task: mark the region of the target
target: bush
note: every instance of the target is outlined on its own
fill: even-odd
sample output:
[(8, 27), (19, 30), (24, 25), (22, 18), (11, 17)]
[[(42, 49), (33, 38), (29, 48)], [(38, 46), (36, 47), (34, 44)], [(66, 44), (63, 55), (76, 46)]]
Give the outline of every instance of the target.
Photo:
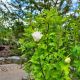
[(25, 65), (25, 70), (33, 73), (33, 76), (35, 80), (72, 80), (74, 79), (79, 80), (80, 76), (80, 57), (80, 30), (79, 23), (80, 19), (79, 18), (75, 18), (71, 16), (65, 16), (60, 15), (56, 9), (51, 9), (49, 10), (44, 10), (42, 13), (35, 17), (35, 19), (31, 21), (27, 28), (25, 28), (25, 32), (23, 38), (22, 37), (19, 41), (21, 45), (20, 49), (22, 50), (24, 56), (28, 58), (28, 60)]

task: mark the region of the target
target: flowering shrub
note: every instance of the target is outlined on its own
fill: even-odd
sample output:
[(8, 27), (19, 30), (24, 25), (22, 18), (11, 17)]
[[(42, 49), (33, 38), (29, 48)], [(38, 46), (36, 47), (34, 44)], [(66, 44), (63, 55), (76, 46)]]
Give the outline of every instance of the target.
[[(80, 32), (79, 34), (80, 26), (80, 22), (79, 24), (80, 18), (74, 18), (71, 16), (64, 16), (64, 17), (60, 15), (56, 9), (51, 9), (49, 10), (44, 10), (42, 13), (35, 17), (34, 21), (30, 22), (30, 23), (26, 29), (25, 27), (25, 32), (23, 38), (22, 37), (19, 41), (21, 45), (20, 49), (22, 50), (24, 56), (28, 58), (28, 60), (25, 64), (25, 70), (31, 72), (33, 74), (33, 78), (36, 80), (75, 80), (73, 79), (78, 80), (80, 79)], [(38, 29), (39, 31), (39, 32), (35, 30)], [(65, 24), (64, 26), (62, 25)]]

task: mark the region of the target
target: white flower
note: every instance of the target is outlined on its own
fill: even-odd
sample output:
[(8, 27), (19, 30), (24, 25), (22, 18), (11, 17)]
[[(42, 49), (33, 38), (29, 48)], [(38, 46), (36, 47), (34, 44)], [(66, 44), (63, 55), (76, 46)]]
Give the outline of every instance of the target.
[(42, 36), (41, 32), (35, 31), (37, 32), (32, 33), (32, 38), (33, 36), (34, 41), (38, 41), (42, 38), (43, 34)]
[(70, 63), (71, 61), (70, 57), (68, 57), (65, 59), (65, 63)]

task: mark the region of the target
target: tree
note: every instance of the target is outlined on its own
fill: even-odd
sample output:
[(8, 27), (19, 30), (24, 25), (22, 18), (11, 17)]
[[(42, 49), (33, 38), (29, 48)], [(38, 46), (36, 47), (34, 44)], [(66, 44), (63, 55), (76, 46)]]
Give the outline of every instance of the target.
[[(62, 7), (65, 1), (65, 0), (41, 0), (35, 1), (37, 0), (26, 0), (28, 1), (25, 0), (25, 3), (30, 4), (26, 6), (26, 9), (32, 10), (30, 11), (33, 12), (35, 11), (35, 14), (37, 10), (41, 12), (43, 9), (50, 9), (52, 7), (57, 7), (59, 11), (62, 10)], [(66, 3), (64, 9), (63, 7), (63, 12), (66, 13), (68, 12), (72, 4), (72, 0), (66, 0), (66, 1), (67, 5)]]

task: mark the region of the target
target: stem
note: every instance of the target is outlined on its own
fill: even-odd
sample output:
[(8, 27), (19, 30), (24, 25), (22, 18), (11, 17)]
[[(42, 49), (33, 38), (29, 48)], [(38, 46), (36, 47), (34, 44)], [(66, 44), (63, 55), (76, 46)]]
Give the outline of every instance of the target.
[(46, 80), (44, 72), (42, 66), (40, 58), (39, 57), (39, 62), (41, 71), (43, 75), (44, 80)]
[[(47, 31), (47, 35), (49, 31), (49, 24), (48, 22)], [(48, 36), (47, 38), (47, 53), (48, 51)]]
[[(41, 71), (43, 76), (43, 80), (47, 80), (46, 79), (43, 69), (40, 58), (40, 56), (38, 60), (39, 62)], [(36, 47), (38, 48), (38, 44)]]

